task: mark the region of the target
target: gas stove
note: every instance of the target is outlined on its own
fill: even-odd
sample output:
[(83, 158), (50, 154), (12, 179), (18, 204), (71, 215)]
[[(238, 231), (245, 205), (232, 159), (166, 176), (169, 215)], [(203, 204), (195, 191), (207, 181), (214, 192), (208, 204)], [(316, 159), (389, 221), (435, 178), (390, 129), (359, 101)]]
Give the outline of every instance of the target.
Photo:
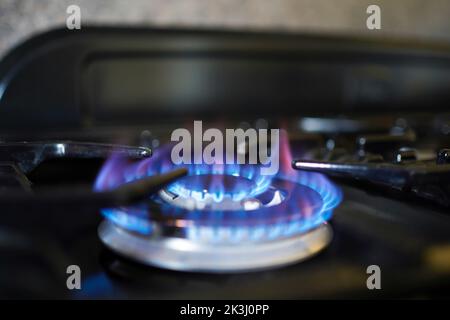
[[(450, 286), (450, 116), (448, 109), (450, 86), (450, 47), (439, 44), (412, 44), (407, 42), (276, 34), (113, 28), (85, 28), (75, 32), (56, 30), (31, 39), (9, 53), (0, 64), (0, 202), (2, 213), (0, 220), (0, 293), (1, 297), (66, 298), (231, 299), (443, 297)], [(173, 163), (171, 134), (178, 128), (191, 130), (196, 121), (203, 121), (203, 128), (273, 130), (280, 130), (280, 141), (267, 141), (279, 151), (279, 171), (262, 176), (260, 165), (248, 163)], [(82, 272), (79, 288), (67, 288), (68, 268), (75, 266)], [(370, 290), (367, 280), (374, 265), (381, 271), (381, 288)], [(249, 140), (231, 149), (250, 159)]]
[[(99, 234), (102, 241), (113, 250), (142, 262), (175, 270), (205, 272), (242, 272), (277, 266), (300, 261), (322, 250), (331, 241), (331, 227), (326, 223), (341, 198), (340, 191), (321, 174), (303, 172), (298, 174), (291, 168), (288, 141), (282, 141), (280, 146), (281, 156), (286, 167), (271, 175), (261, 175), (259, 165), (241, 164), (193, 164), (189, 166), (187, 175), (161, 189), (148, 205), (135, 207), (123, 207), (103, 210), (106, 220), (100, 227)], [(156, 176), (164, 172), (171, 172), (177, 167), (171, 161), (171, 148), (163, 146), (148, 160), (128, 165), (118, 158), (108, 161), (100, 173), (95, 185), (96, 189), (101, 191), (150, 176)]]

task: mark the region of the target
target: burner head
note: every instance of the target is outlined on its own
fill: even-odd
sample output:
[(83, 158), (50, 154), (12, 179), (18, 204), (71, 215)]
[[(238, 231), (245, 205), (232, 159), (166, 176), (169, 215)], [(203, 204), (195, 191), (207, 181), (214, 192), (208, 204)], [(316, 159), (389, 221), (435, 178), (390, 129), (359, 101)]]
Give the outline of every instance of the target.
[[(253, 270), (282, 265), (305, 259), (325, 247), (331, 239), (331, 229), (326, 222), (341, 199), (341, 192), (324, 175), (308, 172), (298, 172), (286, 167), (275, 176), (260, 176), (256, 165), (191, 165), (189, 169), (189, 175), (178, 180), (161, 190), (147, 202), (128, 207), (103, 209), (106, 220), (99, 230), (100, 237), (107, 246), (120, 254), (144, 263), (171, 269), (187, 271), (226, 272)], [(104, 190), (132, 180), (170, 170), (175, 167), (170, 161), (170, 148), (162, 147), (153, 158), (136, 163), (129, 163), (120, 158), (114, 158), (107, 162), (102, 170), (96, 183), (96, 190)], [(288, 159), (289, 154), (283, 156)]]
[(284, 197), (284, 192), (276, 189), (270, 185), (263, 188), (256, 182), (244, 177), (219, 174), (203, 174), (184, 177), (160, 191), (161, 198), (175, 206), (191, 210), (238, 211), (249, 211), (280, 203)]
[(194, 175), (185, 177), (170, 185), (165, 191), (169, 194), (172, 199), (177, 199), (180, 201), (172, 202), (177, 205), (184, 202), (188, 206), (182, 206), (192, 209), (203, 209), (209, 207), (213, 208), (215, 204), (226, 202), (231, 203), (238, 203), (242, 200), (249, 197), (257, 187), (255, 182), (244, 177), (219, 174), (203, 174), (199, 175)]

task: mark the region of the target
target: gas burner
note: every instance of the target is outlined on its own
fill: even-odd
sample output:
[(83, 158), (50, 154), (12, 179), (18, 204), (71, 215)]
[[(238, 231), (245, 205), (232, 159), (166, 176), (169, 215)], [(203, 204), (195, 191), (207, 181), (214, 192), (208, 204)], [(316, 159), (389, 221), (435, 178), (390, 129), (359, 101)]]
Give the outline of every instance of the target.
[[(146, 202), (131, 206), (103, 209), (106, 219), (99, 228), (99, 236), (104, 244), (118, 254), (145, 264), (180, 271), (219, 272), (236, 272), (257, 270), (294, 263), (313, 256), (328, 245), (332, 237), (332, 230), (327, 222), (341, 199), (341, 192), (323, 175), (311, 172), (299, 172), (285, 166), (276, 176), (259, 176), (257, 166), (243, 165), (193, 165), (188, 168), (189, 174), (163, 188)], [(170, 161), (170, 149), (166, 146), (156, 151), (154, 157), (138, 162), (129, 162), (123, 158), (113, 157), (103, 166), (95, 186), (96, 191), (104, 191), (125, 183), (174, 169)], [(290, 153), (285, 153), (284, 160), (290, 160)]]
[(257, 183), (247, 178), (221, 174), (202, 174), (185, 177), (170, 185), (159, 193), (161, 198), (175, 206), (191, 210), (237, 210), (248, 211), (271, 206), (278, 204), (285, 198), (284, 192), (272, 186), (270, 186), (264, 189), (258, 188)]

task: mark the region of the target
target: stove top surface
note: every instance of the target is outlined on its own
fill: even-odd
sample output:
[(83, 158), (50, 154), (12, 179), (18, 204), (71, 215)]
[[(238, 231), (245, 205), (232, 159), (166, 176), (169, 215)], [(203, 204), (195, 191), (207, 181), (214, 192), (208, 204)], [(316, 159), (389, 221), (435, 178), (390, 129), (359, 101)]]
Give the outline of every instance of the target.
[[(450, 49), (447, 45), (292, 35), (106, 28), (85, 28), (77, 34), (58, 30), (37, 37), (14, 49), (0, 64), (0, 152), (0, 297), (10, 298), (284, 299), (309, 298), (413, 298), (446, 296), (450, 285), (450, 184), (450, 117), (448, 113)], [(204, 120), (204, 128), (280, 129), (279, 172), (266, 177), (247, 164), (220, 165), (185, 165), (170, 163), (170, 136), (176, 129), (190, 127), (195, 120)], [(381, 272), (381, 290), (369, 290), (373, 270)], [(79, 288), (69, 289), (73, 269), (81, 272)], [(251, 143), (245, 141), (235, 152), (251, 157)], [(271, 136), (266, 146), (277, 145)]]
[[(450, 283), (447, 265), (450, 221), (445, 204), (419, 197), (413, 192), (408, 192), (365, 179), (350, 179), (344, 176), (337, 176), (328, 181), (342, 193), (342, 201), (335, 208), (328, 225), (332, 233), (324, 246), (308, 259), (296, 258), (285, 266), (274, 263), (270, 252), (264, 252), (263, 256), (272, 263), (259, 270), (258, 257), (251, 256), (252, 250), (242, 253), (253, 259), (243, 259), (250, 264), (241, 270), (210, 270), (211, 266), (224, 266), (215, 256), (211, 256), (212, 263), (206, 265), (181, 268), (147, 261), (106, 242), (101, 230), (105, 227), (105, 221), (111, 221), (121, 226), (120, 221), (109, 218), (103, 209), (105, 203), (92, 201), (90, 197), (98, 194), (93, 191), (95, 178), (99, 189), (98, 178), (111, 161), (116, 161), (117, 155), (141, 157), (148, 149), (121, 149), (116, 147), (111, 158), (105, 163), (104, 156), (113, 150), (103, 144), (108, 152), (79, 158), (74, 150), (86, 152), (91, 144), (67, 142), (65, 149), (72, 157), (49, 157), (41, 162), (13, 187), (3, 187), (7, 191), (32, 188), (36, 195), (21, 204), (14, 200), (10, 204), (2, 197), (3, 205), (7, 209), (2, 218), (2, 256), (7, 257), (1, 265), (2, 294), (6, 297), (123, 298), (180, 299), (293, 298), (392, 297), (431, 297), (440, 295)], [(344, 141), (360, 141), (352, 134), (345, 139), (338, 135), (332, 150), (324, 151), (331, 142), (325, 138), (327, 134), (308, 133), (298, 134), (291, 130), (290, 146), (295, 158), (310, 159), (327, 154), (331, 151), (342, 154), (338, 147), (345, 145)], [(68, 265), (78, 265), (82, 272), (81, 289), (71, 291), (66, 288), (67, 270)], [(382, 290), (367, 290), (367, 268), (372, 265), (378, 265), (382, 272)], [(153, 149), (153, 156), (146, 160), (131, 160), (130, 165), (146, 164), (146, 174), (160, 169), (155, 162), (162, 147)], [(181, 186), (194, 188), (195, 183), (175, 175), (175, 187), (164, 189), (174, 191)], [(178, 208), (173, 214), (176, 221), (183, 210), (195, 212), (170, 202), (169, 207)], [(140, 146), (152, 144), (156, 137), (144, 134), (144, 140), (139, 141)], [(172, 236), (184, 238), (190, 234), (170, 229), (165, 231)], [(429, 147), (437, 141), (420, 140), (416, 145)], [(195, 221), (202, 221), (209, 214), (200, 210), (201, 215), (193, 216)], [(18, 176), (20, 164), (14, 174), (5, 170), (2, 177)], [(127, 171), (123, 168), (111, 167), (116, 175)], [(211, 248), (216, 255), (221, 243), (216, 241)], [(135, 230), (131, 230), (131, 239), (120, 238), (129, 246)], [(360, 151), (358, 143), (353, 142), (353, 152)], [(236, 191), (236, 184), (231, 183), (228, 192)], [(296, 153), (296, 145), (303, 145), (300, 154)], [(43, 200), (49, 193), (53, 194), (47, 202)], [(25, 277), (10, 277), (18, 272)], [(385, 142), (385, 152), (391, 142)], [(136, 134), (137, 139), (142, 139), (142, 134)], [(302, 197), (310, 191), (304, 189)], [(268, 214), (273, 214), (273, 210), (269, 207)], [(63, 200), (52, 202), (55, 197)], [(144, 243), (151, 241), (144, 236)], [(77, 203), (78, 199), (86, 199), (81, 203)], [(211, 179), (206, 179), (210, 188)], [(194, 261), (203, 261), (201, 256)]]

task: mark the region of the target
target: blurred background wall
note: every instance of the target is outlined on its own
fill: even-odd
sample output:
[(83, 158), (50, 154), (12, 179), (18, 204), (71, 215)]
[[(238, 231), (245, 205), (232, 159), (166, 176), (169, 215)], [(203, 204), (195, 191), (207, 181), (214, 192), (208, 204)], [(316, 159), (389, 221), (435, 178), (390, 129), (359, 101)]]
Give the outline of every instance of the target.
[[(305, 32), (367, 34), (383, 37), (406, 37), (416, 39), (444, 39), (450, 42), (450, 0), (444, 0), (275, 0), (66, 0), (0, 0), (0, 57), (15, 44), (34, 34), (56, 26), (65, 25), (67, 5), (74, 4), (80, 5), (82, 16), (82, 27), (89, 24), (104, 25), (127, 24), (153, 26), (184, 26), (204, 28), (210, 27), (232, 29), (259, 30), (284, 30)], [(366, 9), (369, 4), (378, 4), (382, 10), (382, 30), (372, 31), (366, 29)]]

